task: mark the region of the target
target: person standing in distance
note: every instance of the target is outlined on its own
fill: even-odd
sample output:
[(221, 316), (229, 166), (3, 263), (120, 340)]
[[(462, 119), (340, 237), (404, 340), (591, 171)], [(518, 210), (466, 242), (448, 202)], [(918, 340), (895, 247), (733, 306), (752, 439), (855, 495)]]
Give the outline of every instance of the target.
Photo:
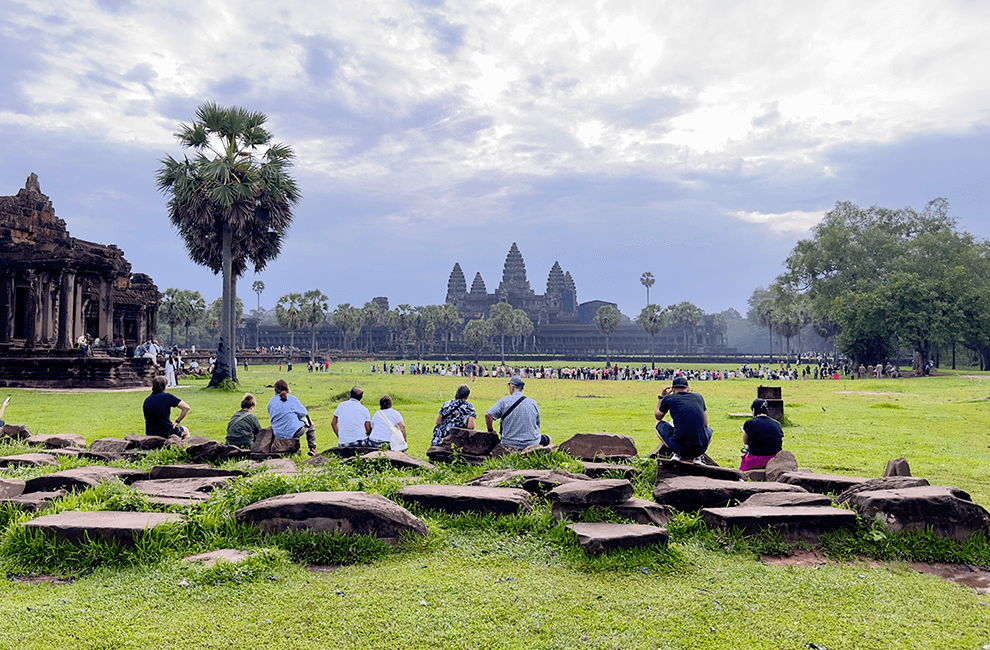
[[(690, 392), (687, 378), (681, 374), (673, 378), (671, 387), (663, 387), (655, 412), (657, 435), (671, 451), (673, 460), (693, 461), (701, 465), (701, 456), (706, 452), (712, 437), (712, 430), (708, 425), (708, 417), (705, 402), (700, 394)], [(669, 412), (673, 424), (663, 420)]]

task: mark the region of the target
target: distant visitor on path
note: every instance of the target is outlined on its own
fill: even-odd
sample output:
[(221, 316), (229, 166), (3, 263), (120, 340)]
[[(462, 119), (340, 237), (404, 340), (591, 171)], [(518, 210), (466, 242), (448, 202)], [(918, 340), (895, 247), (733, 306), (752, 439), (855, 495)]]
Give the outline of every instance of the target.
[[(164, 376), (155, 376), (152, 382), (152, 394), (146, 398), (143, 404), (143, 410), (146, 427), (146, 435), (152, 435), (166, 438), (172, 435), (178, 435), (184, 439), (190, 436), (189, 429), (179, 424), (187, 415), (191, 407), (184, 401), (169, 393), (165, 392), (166, 380)], [(173, 424), (170, 419), (170, 412), (172, 408), (178, 408), (181, 412)]]
[(446, 402), (442, 405), (436, 418), (431, 445), (436, 446), (441, 445), (444, 437), (454, 428), (475, 429), (476, 413), (474, 405), (466, 401), (470, 394), (469, 386), (462, 384), (457, 388), (454, 399)]
[(291, 439), (306, 436), (310, 456), (316, 455), (315, 427), (309, 418), (307, 410), (295, 396), (289, 394), (289, 386), (285, 380), (277, 380), (274, 385), (275, 395), (269, 400), (267, 407), (274, 438)]
[(334, 412), (331, 424), (333, 431), (338, 437), (338, 443), (340, 447), (371, 447), (370, 436), (372, 429), (370, 412), (361, 402), (363, 391), (359, 386), (355, 386), (351, 389), (349, 399), (338, 405)]
[[(712, 437), (712, 430), (708, 424), (708, 417), (705, 402), (700, 394), (690, 392), (687, 378), (681, 375), (674, 377), (671, 386), (663, 388), (655, 412), (657, 435), (671, 451), (673, 460), (693, 461), (701, 465), (701, 456), (706, 452)], [(663, 420), (669, 412), (673, 423), (669, 423)]]
[(393, 407), (392, 400), (389, 395), (385, 395), (380, 398), (380, 409), (371, 419), (372, 428), (369, 437), (369, 445), (376, 447), (384, 445), (395, 451), (404, 451), (408, 449), (407, 434), (402, 415)]
[(488, 432), (494, 432), (493, 424), (495, 419), (501, 419), (500, 430), (501, 444), (521, 450), (532, 445), (549, 445), (553, 443), (550, 437), (540, 432), (540, 414), (538, 404), (535, 400), (522, 394), (525, 384), (519, 376), (513, 376), (507, 384), (510, 395), (502, 398), (486, 412), (485, 418)]
[(767, 400), (759, 398), (752, 402), (751, 409), (754, 417), (746, 421), (741, 428), (743, 432), (743, 445), (740, 469), (744, 471), (765, 468), (768, 463), (782, 448), (783, 431), (779, 422), (769, 417)]
[(227, 426), (226, 444), (250, 449), (254, 442), (256, 436), (261, 430), (260, 422), (254, 412), (256, 405), (256, 399), (254, 395), (246, 392), (241, 402), (241, 410), (233, 414)]

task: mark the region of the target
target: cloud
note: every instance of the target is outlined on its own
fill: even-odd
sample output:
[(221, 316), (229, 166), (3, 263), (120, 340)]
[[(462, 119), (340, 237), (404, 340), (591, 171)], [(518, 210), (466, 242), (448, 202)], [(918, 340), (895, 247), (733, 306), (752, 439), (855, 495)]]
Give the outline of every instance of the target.
[(731, 216), (748, 223), (767, 225), (772, 232), (778, 235), (803, 235), (819, 222), (827, 210), (813, 212), (795, 211), (773, 214), (755, 212), (739, 211), (728, 212)]

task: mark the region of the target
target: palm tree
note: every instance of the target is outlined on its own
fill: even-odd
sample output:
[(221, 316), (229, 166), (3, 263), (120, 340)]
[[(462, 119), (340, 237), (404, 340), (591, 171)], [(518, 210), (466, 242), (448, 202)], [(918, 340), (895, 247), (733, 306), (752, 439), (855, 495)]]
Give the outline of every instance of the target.
[(362, 309), (363, 315), (363, 323), (367, 330), (367, 339), (368, 343), (367, 347), (368, 353), (372, 352), (372, 338), (374, 328), (378, 326), (382, 319), (382, 310), (379, 304), (373, 301), (370, 301), (365, 303)]
[(648, 304), (641, 312), (637, 319), (639, 323), (650, 337), (651, 369), (655, 367), (654, 358), (654, 338), (666, 325), (669, 319), (669, 315), (666, 309), (656, 305)]
[(275, 305), (275, 315), (279, 324), (290, 330), (290, 356), (294, 345), (294, 331), (302, 324), (304, 317), (302, 305), (303, 297), (297, 293), (292, 293), (282, 296)]
[(646, 287), (647, 297), (647, 305), (651, 304), (650, 303), (649, 290), (655, 283), (655, 278), (651, 272), (644, 272), (640, 278), (640, 282)]
[(438, 326), (445, 332), (444, 344), (445, 342), (444, 350), (445, 358), (449, 360), (448, 349), (448, 344), (451, 330), (459, 321), (459, 313), (457, 307), (453, 304), (448, 302), (443, 304), (440, 309), (439, 320)]
[(194, 325), (202, 318), (206, 311), (206, 304), (199, 291), (181, 291), (180, 295), (183, 302), (186, 307), (185, 312), (184, 324), (185, 328), (185, 345), (189, 347), (189, 329), (191, 325)]
[(597, 311), (594, 317), (595, 324), (599, 331), (605, 336), (606, 348), (606, 367), (610, 367), (610, 357), (608, 340), (610, 335), (619, 327), (620, 321), (620, 315), (617, 309), (610, 305), (603, 305)]
[(685, 301), (675, 305), (671, 305), (667, 309), (670, 314), (670, 323), (673, 328), (683, 330), (684, 336), (685, 352), (690, 351), (690, 345), (688, 335), (689, 331), (694, 329), (701, 321), (704, 315), (703, 310), (689, 302)]
[(311, 350), (310, 361), (315, 363), (316, 335), (317, 328), (326, 320), (326, 316), (329, 308), (328, 301), (328, 297), (319, 290), (312, 290), (304, 293), (302, 297), (302, 306), (304, 321), (310, 326), (311, 332)]
[(343, 340), (344, 349), (347, 350), (347, 338), (355, 339), (359, 336), (361, 328), (363, 324), (363, 311), (359, 308), (351, 307), (350, 303), (344, 303), (339, 305), (333, 313), (333, 325), (336, 326), (341, 333)]
[(257, 295), (258, 300), (257, 305), (257, 309), (260, 318), (260, 315), (261, 310), (260, 305), (260, 297), (265, 289), (265, 285), (263, 281), (258, 280), (253, 282), (252, 289)]
[(164, 291), (161, 303), (158, 312), (158, 319), (169, 324), (170, 328), (170, 333), (169, 346), (173, 345), (174, 341), (174, 327), (180, 324), (184, 318), (183, 307), (182, 301), (178, 300), (179, 289), (173, 288), (169, 288)]
[(249, 260), (258, 272), (279, 254), (282, 240), (292, 220), (291, 208), (302, 198), (295, 181), (287, 172), (294, 154), (289, 147), (273, 143), (272, 135), (262, 127), (268, 119), (263, 113), (248, 111), (240, 107), (221, 107), (211, 101), (198, 106), (195, 122), (181, 125), (176, 137), (182, 146), (196, 152), (194, 159), (177, 160), (168, 155), (162, 159), (156, 178), (159, 190), (170, 196), (168, 205), (170, 222), (179, 230), (191, 259), (222, 275), (223, 289), (218, 360), (209, 386), (216, 386), (225, 378), (237, 379), (234, 364), (236, 278), (244, 274)]
[(465, 343), (475, 354), (475, 362), (479, 362), (479, 356), (484, 347), (491, 335), (490, 321), (475, 319), (469, 321), (465, 326), (462, 333)]
[(489, 313), (489, 323), (493, 333), (498, 333), (501, 337), (501, 364), (505, 366), (504, 346), (505, 334), (512, 332), (514, 319), (513, 308), (508, 303), (500, 302), (491, 306)]

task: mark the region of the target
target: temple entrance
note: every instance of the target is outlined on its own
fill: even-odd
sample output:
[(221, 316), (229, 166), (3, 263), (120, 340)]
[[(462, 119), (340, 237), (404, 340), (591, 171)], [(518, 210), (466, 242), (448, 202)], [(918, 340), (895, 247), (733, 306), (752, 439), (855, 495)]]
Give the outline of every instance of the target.
[(26, 287), (15, 287), (15, 293), (14, 316), (14, 324), (13, 339), (26, 339), (27, 314), (28, 294), (29, 289)]

